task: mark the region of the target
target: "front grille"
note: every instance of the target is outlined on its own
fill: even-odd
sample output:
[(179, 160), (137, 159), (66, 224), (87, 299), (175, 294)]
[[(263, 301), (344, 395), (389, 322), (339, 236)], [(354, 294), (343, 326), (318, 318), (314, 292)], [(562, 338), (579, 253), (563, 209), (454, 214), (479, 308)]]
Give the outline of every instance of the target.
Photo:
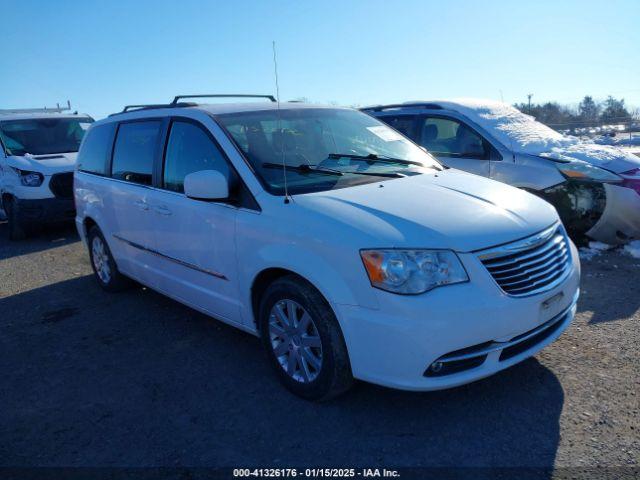
[(568, 273), (570, 266), (570, 250), (568, 241), (563, 228), (557, 225), (523, 240), (478, 253), (480, 260), (503, 291), (511, 296), (525, 296), (532, 295), (546, 291), (557, 285)]
[(73, 172), (64, 173), (54, 174), (51, 178), (49, 186), (50, 189), (55, 196), (59, 198), (69, 198), (73, 197)]

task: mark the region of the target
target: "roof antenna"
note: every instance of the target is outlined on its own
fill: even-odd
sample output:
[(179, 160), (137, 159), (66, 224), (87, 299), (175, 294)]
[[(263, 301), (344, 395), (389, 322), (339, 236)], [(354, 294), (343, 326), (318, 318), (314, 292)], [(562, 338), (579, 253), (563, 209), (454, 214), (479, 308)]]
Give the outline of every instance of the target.
[[(277, 116), (278, 120), (277, 124), (279, 133), (281, 133), (281, 123), (280, 100), (278, 77), (277, 62), (276, 49), (276, 45), (275, 41), (272, 41), (273, 56), (274, 68), (274, 72), (276, 89), (277, 109)], [(287, 204), (291, 201), (290, 200), (288, 193), (287, 177), (285, 157), (284, 148), (284, 143), (285, 142), (281, 141), (281, 157), (283, 170), (284, 184), (284, 203)]]

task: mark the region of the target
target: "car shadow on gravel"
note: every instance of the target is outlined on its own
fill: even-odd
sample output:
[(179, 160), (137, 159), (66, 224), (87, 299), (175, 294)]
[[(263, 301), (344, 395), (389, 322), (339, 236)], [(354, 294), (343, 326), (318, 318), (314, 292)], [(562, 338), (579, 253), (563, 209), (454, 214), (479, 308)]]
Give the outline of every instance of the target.
[(410, 393), (359, 383), (348, 394), (328, 403), (312, 403), (296, 398), (281, 387), (267, 364), (257, 338), (209, 318), (149, 290), (137, 288), (117, 294), (105, 294), (89, 275), (25, 292), (0, 300), (2, 339), (0, 362), (7, 388), (0, 391), (0, 464), (18, 466), (282, 466), (331, 466), (553, 467), (559, 440), (559, 420), (565, 393), (555, 375), (533, 358), (490, 378), (452, 390), (426, 393)]
[[(581, 297), (577, 307), (579, 312), (591, 313), (590, 324), (596, 324), (630, 318), (640, 309), (640, 260), (617, 252), (606, 252), (588, 261), (582, 260)], [(607, 283), (602, 283), (605, 278)]]
[(8, 226), (6, 221), (0, 221), (0, 260), (22, 255), (34, 253), (57, 247), (79, 241), (79, 236), (73, 224), (58, 225), (45, 227), (35, 232), (26, 239), (18, 241), (10, 241), (9, 238)]

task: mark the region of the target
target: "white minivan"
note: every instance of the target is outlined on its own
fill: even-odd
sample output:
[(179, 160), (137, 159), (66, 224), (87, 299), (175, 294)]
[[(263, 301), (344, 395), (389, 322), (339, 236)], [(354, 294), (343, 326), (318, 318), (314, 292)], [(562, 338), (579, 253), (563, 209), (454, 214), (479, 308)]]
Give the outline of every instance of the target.
[(262, 338), (270, 362), (286, 387), (306, 399), (326, 399), (345, 391), (355, 378), (406, 390), (436, 390), (471, 382), (518, 363), (554, 341), (572, 321), (578, 300), (580, 269), (576, 249), (567, 236), (554, 208), (536, 196), (496, 181), (444, 167), (428, 153), (380, 121), (356, 110), (294, 103), (279, 104), (267, 96), (259, 102), (203, 105), (178, 97), (170, 104), (132, 107), (93, 124), (81, 146), (75, 178), (76, 228), (87, 245), (98, 283), (108, 291), (119, 290), (133, 279), (197, 310)]

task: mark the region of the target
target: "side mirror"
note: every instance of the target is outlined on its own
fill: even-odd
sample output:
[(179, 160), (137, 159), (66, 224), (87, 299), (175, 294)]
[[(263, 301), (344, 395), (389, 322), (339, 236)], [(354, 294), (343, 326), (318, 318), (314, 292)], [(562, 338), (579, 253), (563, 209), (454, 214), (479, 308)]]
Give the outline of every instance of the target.
[(200, 200), (223, 200), (229, 198), (229, 183), (226, 177), (221, 172), (214, 170), (204, 170), (188, 174), (184, 180), (184, 190), (187, 197)]

